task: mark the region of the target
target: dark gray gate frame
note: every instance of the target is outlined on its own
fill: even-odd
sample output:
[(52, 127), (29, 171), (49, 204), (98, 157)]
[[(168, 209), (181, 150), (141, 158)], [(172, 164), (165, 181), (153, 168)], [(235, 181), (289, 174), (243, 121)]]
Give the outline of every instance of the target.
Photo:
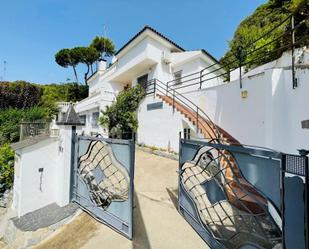
[[(82, 210), (86, 212), (98, 221), (109, 227), (118, 233), (122, 235), (131, 240), (132, 240), (134, 235), (133, 226), (133, 218), (134, 196), (134, 187), (135, 153), (135, 139), (128, 140), (107, 138), (100, 137), (82, 136), (76, 134), (75, 131), (72, 131), (72, 143), (71, 164), (70, 197), (70, 201), (76, 203)], [(129, 172), (130, 182), (130, 188), (129, 192), (130, 206), (132, 210), (128, 213), (130, 213), (129, 221), (129, 225), (131, 225), (130, 233), (128, 234), (124, 233), (120, 230), (116, 229), (113, 225), (107, 222), (93, 214), (88, 210), (84, 207), (79, 204), (77, 200), (74, 199), (74, 191), (76, 188), (77, 178), (76, 180), (77, 174), (77, 167), (79, 155), (79, 144), (80, 140), (93, 141), (103, 141), (108, 143), (128, 145), (131, 149), (130, 150), (131, 153), (130, 158), (131, 171)], [(116, 218), (118, 217), (113, 216)]]
[[(289, 156), (289, 154), (284, 154), (283, 152), (282, 157), (281, 178), (281, 186), (282, 190), (281, 193), (282, 205), (281, 210), (282, 208), (282, 215), (285, 211), (285, 202), (283, 201), (285, 198), (284, 194), (285, 192), (285, 185), (284, 183), (285, 173), (290, 173), (295, 175), (304, 177), (305, 179), (305, 193), (304, 199), (305, 205), (305, 229), (304, 233), (305, 241), (306, 248), (309, 248), (309, 160), (308, 156), (301, 155), (301, 156), (305, 161), (305, 167), (304, 172), (293, 172), (286, 168), (286, 164), (287, 156)], [(286, 247), (284, 237), (285, 239), (285, 220), (283, 217), (282, 222), (282, 229), (283, 245), (283, 249), (287, 249)]]
[[(219, 149), (225, 149), (234, 152), (242, 153), (247, 154), (255, 154), (253, 155), (277, 160), (281, 161), (280, 166), (281, 164), (280, 170), (281, 204), (280, 213), (283, 214), (284, 212), (284, 202), (285, 198), (284, 193), (284, 177), (285, 172), (292, 173), (287, 171), (286, 170), (286, 160), (287, 154), (280, 152), (267, 149), (262, 147), (244, 146), (230, 145), (216, 144), (209, 142), (198, 140), (191, 140), (183, 139), (180, 131), (179, 136), (179, 154), (178, 177), (178, 184), (179, 188), (178, 195), (178, 200), (180, 200), (180, 187), (183, 193), (185, 193), (182, 188), (181, 181), (181, 168), (184, 162), (181, 162), (182, 154), (182, 143), (186, 142), (188, 144), (199, 147), (208, 146)], [(304, 233), (306, 248), (309, 248), (309, 158), (306, 156), (302, 156), (305, 160), (306, 164), (304, 178), (305, 176), (305, 195), (304, 199), (305, 205), (305, 229)], [(194, 228), (194, 226), (189, 222), (188, 222), (192, 227), (207, 244), (213, 249), (225, 249), (225, 247), (219, 243), (216, 239), (213, 238), (209, 232), (205, 230), (208, 236), (209, 241), (205, 241), (205, 240), (202, 236), (201, 232)], [(282, 217), (282, 237), (283, 249), (286, 249), (284, 237), (285, 221), (284, 217)], [(184, 214), (182, 212), (183, 207), (180, 206), (180, 201), (178, 201), (178, 212), (185, 218)], [(191, 214), (186, 210), (187, 215)], [(195, 218), (191, 216), (192, 219), (195, 220)], [(189, 196), (188, 196), (191, 200), (193, 199)]]

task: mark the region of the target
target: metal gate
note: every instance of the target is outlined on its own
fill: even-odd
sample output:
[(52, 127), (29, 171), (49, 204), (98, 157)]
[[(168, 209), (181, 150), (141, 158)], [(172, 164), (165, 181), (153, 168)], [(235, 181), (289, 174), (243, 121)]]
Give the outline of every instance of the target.
[[(268, 149), (245, 146), (231, 146), (201, 141), (180, 139), (179, 171), (179, 211), (183, 216), (210, 247), (214, 249), (275, 249), (279, 248), (294, 249), (305, 249), (306, 231), (305, 227), (308, 209), (306, 205), (305, 186), (308, 182), (308, 176), (302, 178), (301, 185), (298, 179), (296, 185), (288, 179), (285, 170), (288, 156)], [(301, 157), (297, 160), (297, 169), (305, 171), (308, 166), (308, 160)], [(297, 185), (298, 194), (291, 195), (292, 189)], [(292, 205), (297, 203), (296, 207)]]
[(117, 139), (97, 138), (85, 136), (76, 136), (73, 143), (75, 149), (73, 153), (74, 157), (74, 161), (72, 173), (71, 194), (71, 200), (79, 205), (83, 209), (99, 221), (109, 226), (130, 239), (133, 237), (133, 230), (132, 226), (133, 222), (133, 188), (135, 147), (133, 140), (123, 140)]

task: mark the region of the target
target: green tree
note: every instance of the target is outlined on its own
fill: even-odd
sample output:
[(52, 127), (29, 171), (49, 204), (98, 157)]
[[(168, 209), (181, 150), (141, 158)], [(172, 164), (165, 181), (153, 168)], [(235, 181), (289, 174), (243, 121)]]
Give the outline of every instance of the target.
[(38, 86), (25, 81), (17, 81), (13, 82), (1, 82), (0, 85), (0, 109), (10, 108), (8, 107), (24, 109), (38, 105), (39, 102), (42, 95), (42, 89)]
[(101, 59), (104, 59), (105, 57), (109, 57), (115, 54), (115, 47), (111, 39), (104, 37), (102, 37), (96, 36), (93, 40), (89, 47), (91, 47), (95, 48), (100, 54), (101, 55)]
[[(257, 8), (255, 12), (240, 23), (235, 33), (233, 38), (229, 43), (229, 48), (225, 55), (220, 60), (221, 65), (224, 66), (227, 71), (237, 68), (241, 64), (245, 64), (247, 69), (258, 66), (279, 58), (283, 52), (291, 48), (291, 34), (286, 31), (292, 28), (291, 27), (290, 19), (288, 19), (291, 14), (294, 14), (296, 23), (297, 24), (306, 17), (302, 13), (308, 11), (307, 0), (271, 0)], [(306, 25), (302, 25), (296, 32), (296, 40), (302, 39), (304, 37), (309, 34), (308, 23)], [(298, 43), (297, 46), (301, 46), (309, 44), (308, 40), (302, 43)], [(284, 20), (286, 20), (283, 24), (279, 26)], [(262, 40), (258, 38), (263, 37)]]
[(71, 49), (62, 49), (56, 53), (55, 58), (56, 63), (61, 66), (65, 68), (69, 67), (70, 65), (73, 69), (76, 81), (77, 82), (79, 82), (76, 70), (76, 67), (80, 61), (81, 56), (80, 55), (80, 51), (78, 48), (75, 48)]
[(84, 77), (85, 79), (85, 83), (87, 86), (87, 78), (90, 71), (90, 69), (92, 74), (93, 72), (93, 63), (95, 63), (100, 57), (100, 53), (93, 47), (79, 47), (80, 61), (86, 65), (87, 67), (87, 72), (86, 72)]
[(40, 105), (44, 106), (48, 106), (55, 103), (63, 101), (66, 102), (74, 102), (79, 101), (87, 97), (88, 97), (88, 86), (82, 85), (75, 83), (67, 83), (63, 84), (54, 84), (42, 85), (41, 87), (43, 90), (43, 94), (41, 100)]
[(110, 134), (128, 134), (132, 132), (136, 132), (138, 127), (137, 111), (140, 101), (145, 97), (145, 92), (143, 88), (139, 85), (121, 92), (116, 98), (116, 100), (111, 106), (107, 106), (105, 111), (102, 111), (102, 115), (100, 118), (99, 122), (103, 127), (107, 127)]

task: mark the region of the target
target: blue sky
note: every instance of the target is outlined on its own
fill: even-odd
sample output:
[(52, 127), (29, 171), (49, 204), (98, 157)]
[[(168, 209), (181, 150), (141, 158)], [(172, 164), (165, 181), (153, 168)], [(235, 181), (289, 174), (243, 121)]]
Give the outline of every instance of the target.
[[(59, 49), (77, 46), (88, 46), (94, 36), (104, 34), (104, 24), (107, 28), (107, 36), (113, 40), (117, 48), (121, 47), (136, 33), (146, 25), (150, 25), (186, 49), (205, 49), (217, 58), (221, 57), (227, 49), (227, 43), (232, 37), (239, 22), (251, 13), (260, 5), (266, 2), (266, 0), (145, 0), (22, 0), (3, 0), (0, 4), (1, 13), (0, 18), (0, 81), (5, 76), (4, 80), (25, 80), (42, 84), (64, 82), (69, 78), (74, 79), (72, 70), (62, 68), (55, 63), (54, 55)], [(6, 74), (4, 75), (3, 60), (7, 61)], [(80, 75), (83, 74), (84, 69), (81, 65), (78, 69)]]

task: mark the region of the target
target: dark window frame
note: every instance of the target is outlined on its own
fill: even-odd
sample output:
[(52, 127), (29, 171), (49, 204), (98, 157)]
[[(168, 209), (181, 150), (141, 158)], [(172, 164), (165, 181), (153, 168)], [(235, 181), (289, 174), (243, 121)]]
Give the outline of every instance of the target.
[(184, 139), (189, 140), (191, 139), (191, 129), (189, 128), (184, 128)]
[[(174, 80), (174, 84), (177, 85), (182, 83), (182, 74), (183, 70), (180, 70), (173, 73)], [(179, 76), (177, 75), (178, 73), (179, 75)]]

